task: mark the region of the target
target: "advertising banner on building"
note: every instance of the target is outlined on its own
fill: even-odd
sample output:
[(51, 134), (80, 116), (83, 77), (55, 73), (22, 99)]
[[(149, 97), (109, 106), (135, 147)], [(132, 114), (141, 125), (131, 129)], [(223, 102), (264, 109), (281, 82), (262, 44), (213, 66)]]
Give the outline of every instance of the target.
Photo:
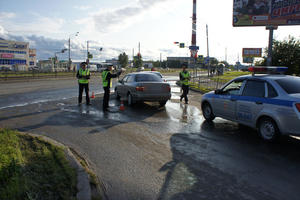
[(13, 58), (14, 56), (14, 54), (7, 53), (3, 53), (2, 55), (1, 53), (1, 58)]
[(250, 58), (257, 57), (261, 57), (262, 55), (262, 48), (243, 48), (242, 51), (242, 56), (245, 57), (252, 57)]
[(233, 26), (259, 26), (276, 25), (274, 26), (281, 25), (300, 25), (300, 0), (234, 0), (233, 11)]
[(22, 59), (26, 58), (26, 54), (14, 54), (14, 58), (17, 58)]

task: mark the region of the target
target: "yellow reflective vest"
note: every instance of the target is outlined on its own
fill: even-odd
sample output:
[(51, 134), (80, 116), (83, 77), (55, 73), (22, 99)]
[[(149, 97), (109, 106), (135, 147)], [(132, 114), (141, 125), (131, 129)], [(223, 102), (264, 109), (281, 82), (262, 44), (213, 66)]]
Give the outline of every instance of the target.
[[(103, 87), (107, 87), (108, 85), (107, 74), (108, 76), (109, 71), (108, 70), (104, 70), (102, 73), (102, 79)], [(112, 87), (112, 82), (110, 78), (110, 87)]]
[(89, 80), (83, 77), (89, 76), (90, 74), (90, 73), (89, 69), (83, 70), (81, 67), (79, 70), (79, 76), (82, 76), (82, 78), (79, 78), (78, 82), (81, 84), (85, 84), (89, 83)]
[(185, 85), (189, 85), (190, 74), (187, 70), (186, 73), (182, 72), (181, 73), (182, 78), (183, 76), (183, 80), (181, 80), (181, 84)]

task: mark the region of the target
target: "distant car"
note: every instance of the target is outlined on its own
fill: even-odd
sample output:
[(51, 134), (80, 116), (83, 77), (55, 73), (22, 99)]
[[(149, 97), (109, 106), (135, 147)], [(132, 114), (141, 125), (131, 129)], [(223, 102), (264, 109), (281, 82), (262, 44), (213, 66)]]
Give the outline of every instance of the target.
[(140, 72), (145, 70), (145, 68), (143, 67), (139, 67), (137, 70), (137, 72)]
[(115, 93), (118, 98), (122, 98), (128, 100), (128, 105), (132, 105), (139, 101), (147, 101), (154, 102), (156, 101), (160, 103), (160, 106), (164, 106), (171, 97), (171, 88), (169, 83), (164, 82), (162, 78), (156, 74), (147, 72), (139, 72), (135, 73), (130, 73), (126, 75), (123, 79), (119, 81), (115, 88)]
[(161, 73), (157, 71), (144, 71), (147, 73), (152, 73), (158, 75), (161, 79), (163, 77)]
[(262, 138), (269, 141), (275, 140), (279, 135), (300, 135), (300, 77), (281, 75), (246, 75), (234, 79), (225, 85), (220, 89), (207, 93), (203, 95), (201, 104), (204, 118), (209, 121), (212, 121), (215, 117), (219, 117), (239, 123), (253, 128), (257, 128)]
[(6, 71), (4, 72), (11, 71), (12, 71), (11, 68), (7, 67), (0, 67), (0, 71)]

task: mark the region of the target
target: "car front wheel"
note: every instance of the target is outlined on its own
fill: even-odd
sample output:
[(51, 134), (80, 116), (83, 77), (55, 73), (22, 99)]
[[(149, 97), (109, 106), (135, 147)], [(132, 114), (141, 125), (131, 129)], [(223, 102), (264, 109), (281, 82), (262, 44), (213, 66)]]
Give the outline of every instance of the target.
[(127, 97), (128, 105), (131, 106), (135, 103), (134, 102), (132, 95), (129, 93)]
[(215, 117), (212, 110), (211, 105), (210, 107), (209, 103), (204, 103), (202, 106), (202, 110), (204, 118), (208, 121), (210, 121), (214, 120)]
[(259, 121), (258, 129), (261, 137), (266, 141), (272, 141), (276, 140), (279, 136), (280, 134), (277, 126), (275, 122), (271, 118), (265, 117)]
[(117, 101), (118, 99), (119, 101), (121, 97), (120, 96), (117, 91), (117, 88), (115, 88), (115, 93)]

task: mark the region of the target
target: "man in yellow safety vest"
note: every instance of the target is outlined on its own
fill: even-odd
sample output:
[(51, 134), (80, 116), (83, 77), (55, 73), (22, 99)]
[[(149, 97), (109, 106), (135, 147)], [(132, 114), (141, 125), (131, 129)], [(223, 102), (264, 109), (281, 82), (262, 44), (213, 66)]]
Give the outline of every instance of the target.
[(112, 80), (110, 79), (118, 77), (121, 73), (121, 71), (115, 74), (111, 73), (113, 66), (114, 65), (109, 65), (102, 73), (102, 80), (104, 92), (103, 103), (103, 110), (104, 112), (108, 111), (109, 103), (110, 93), (110, 89), (112, 86)]
[(76, 76), (78, 80), (79, 86), (79, 92), (78, 101), (78, 105), (81, 105), (82, 101), (82, 96), (83, 90), (85, 90), (86, 98), (86, 105), (92, 105), (90, 104), (89, 91), (89, 85), (90, 73), (89, 69), (86, 69), (87, 65), (87, 63), (86, 62), (82, 62), (80, 65), (80, 69), (77, 72)]
[(180, 103), (184, 97), (185, 100), (185, 104), (188, 104), (188, 98), (187, 96), (189, 91), (189, 87), (190, 73), (186, 70), (187, 66), (186, 64), (182, 64), (182, 70), (179, 74), (181, 86), (182, 88), (182, 95), (180, 97)]

